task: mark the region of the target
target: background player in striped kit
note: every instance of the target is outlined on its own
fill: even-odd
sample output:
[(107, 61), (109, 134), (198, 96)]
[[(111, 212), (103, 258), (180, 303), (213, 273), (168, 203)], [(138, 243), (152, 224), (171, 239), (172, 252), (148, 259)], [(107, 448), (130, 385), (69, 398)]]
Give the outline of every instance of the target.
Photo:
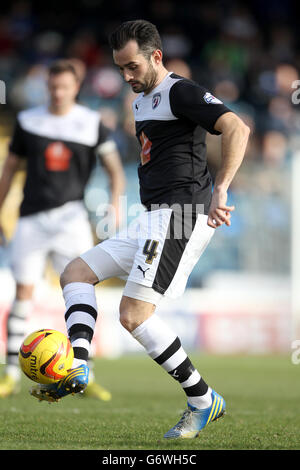
[[(101, 243), (68, 265), (60, 278), (67, 309), (65, 316), (70, 338), (75, 350), (74, 371), (68, 385), (68, 378), (58, 387), (42, 387), (32, 395), (46, 399), (45, 391), (53, 398), (59, 398), (69, 393), (68, 387), (72, 383), (78, 392), (87, 382), (86, 364), (97, 316), (97, 305), (93, 286), (100, 281), (113, 276), (128, 276), (120, 306), (120, 322), (144, 348), (148, 354), (180, 384), (187, 397), (188, 407), (179, 422), (165, 434), (165, 438), (194, 438), (205, 425), (221, 416), (225, 409), (225, 400), (208, 386), (185, 352), (178, 337), (172, 330), (155, 312), (156, 306), (163, 295), (175, 298), (184, 292), (188, 276), (209, 242), (216, 228), (224, 224), (230, 227), (230, 217), (234, 207), (227, 205), (227, 190), (243, 159), (249, 133), (248, 127), (233, 113), (206, 89), (193, 82), (167, 71), (162, 62), (162, 45), (156, 27), (147, 21), (139, 20), (123, 23), (110, 37), (114, 60), (124, 79), (139, 96), (133, 103), (137, 136), (141, 144), (141, 163), (138, 168), (141, 200), (147, 209), (129, 229)], [(222, 164), (217, 174), (213, 192), (211, 179), (207, 166), (205, 150), (205, 131), (215, 134), (222, 134)], [(181, 226), (185, 229), (182, 236), (175, 236)]]
[[(111, 204), (115, 207), (116, 218), (119, 214), (118, 200), (124, 189), (125, 180), (122, 165), (115, 143), (109, 136), (109, 131), (102, 123), (100, 114), (76, 103), (76, 99), (82, 82), (77, 69), (71, 60), (60, 60), (50, 65), (48, 85), (50, 100), (48, 106), (43, 106), (19, 112), (14, 132), (0, 182), (0, 208), (3, 203), (11, 185), (12, 179), (22, 160), (26, 159), (27, 167), (24, 195), (20, 210), (20, 216), (12, 245), (12, 269), (16, 284), (16, 297), (7, 320), (7, 355), (5, 375), (0, 379), (0, 397), (5, 397), (19, 390), (20, 372), (18, 365), (18, 350), (26, 331), (26, 319), (32, 307), (32, 299), (35, 285), (42, 275), (46, 259), (49, 255), (59, 275), (68, 262), (94, 245), (90, 224), (82, 201), (84, 189), (98, 156), (110, 180), (111, 194)], [(92, 380), (91, 385), (86, 392), (105, 400), (110, 399), (110, 393)]]

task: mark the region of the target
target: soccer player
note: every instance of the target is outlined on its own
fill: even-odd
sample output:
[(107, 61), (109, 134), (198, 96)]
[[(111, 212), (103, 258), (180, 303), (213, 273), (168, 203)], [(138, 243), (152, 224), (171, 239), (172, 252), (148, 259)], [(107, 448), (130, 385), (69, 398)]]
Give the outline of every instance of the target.
[[(128, 229), (104, 241), (71, 262), (60, 277), (66, 306), (65, 318), (70, 339), (74, 348), (75, 358), (72, 373), (57, 385), (47, 387), (37, 386), (31, 393), (38, 398), (53, 401), (73, 391), (77, 392), (85, 387), (88, 380), (87, 361), (97, 315), (97, 309), (94, 285), (111, 276), (128, 276), (120, 305), (120, 320), (122, 325), (145, 349), (151, 358), (165, 370), (180, 384), (187, 398), (187, 408), (179, 422), (165, 434), (165, 438), (194, 438), (205, 425), (223, 415), (225, 410), (225, 400), (210, 387), (192, 363), (182, 346), (179, 338), (172, 330), (154, 311), (162, 296), (176, 298), (184, 292), (188, 276), (199, 259), (217, 228), (224, 224), (230, 226), (230, 216), (235, 207), (227, 205), (227, 190), (243, 159), (250, 130), (240, 118), (203, 87), (192, 81), (174, 74), (164, 68), (161, 40), (155, 25), (143, 20), (123, 22), (110, 37), (114, 60), (124, 79), (138, 96), (133, 103), (137, 137), (141, 145), (141, 161), (138, 168), (141, 201), (146, 210)], [(222, 135), (222, 155), (221, 164), (215, 179), (213, 191), (205, 154), (205, 132)]]
[[(7, 320), (7, 358), (4, 376), (0, 380), (0, 397), (6, 397), (20, 389), (20, 370), (18, 364), (18, 351), (26, 330), (26, 319), (32, 307), (32, 300), (35, 284), (42, 276), (46, 259), (49, 255), (59, 275), (71, 260), (94, 245), (91, 228), (83, 201), (84, 189), (96, 161), (98, 155), (109, 178), (111, 189), (111, 202), (117, 214), (119, 197), (123, 193), (125, 179), (121, 162), (115, 143), (109, 136), (109, 130), (103, 125), (100, 114), (76, 103), (76, 98), (80, 88), (80, 78), (71, 61), (61, 60), (50, 65), (48, 82), (49, 92), (49, 105), (38, 107), (23, 111), (18, 114), (14, 132), (0, 182), (0, 208), (3, 203), (11, 185), (12, 179), (22, 160), (26, 160), (27, 169), (23, 200), (20, 209), (20, 216), (12, 243), (12, 270), (16, 285), (16, 296)], [(92, 381), (85, 392), (104, 400), (110, 399), (110, 392)]]

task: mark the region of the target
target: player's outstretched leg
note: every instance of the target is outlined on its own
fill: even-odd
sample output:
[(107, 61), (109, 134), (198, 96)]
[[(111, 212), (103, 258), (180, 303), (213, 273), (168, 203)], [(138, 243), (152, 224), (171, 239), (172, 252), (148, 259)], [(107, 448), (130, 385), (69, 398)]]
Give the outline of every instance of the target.
[(223, 398), (213, 390), (211, 391), (212, 405), (203, 409), (199, 409), (192, 406), (188, 403), (188, 406), (178, 423), (167, 432), (163, 437), (167, 439), (190, 438), (198, 437), (200, 432), (207, 424), (220, 418), (224, 415), (226, 404)]
[(203, 378), (194, 366), (185, 352), (182, 346), (179, 338), (158, 315), (153, 314), (135, 329), (131, 331), (132, 336), (143, 345), (152, 359), (164, 369), (180, 384), (187, 397), (188, 407), (179, 422), (165, 434), (164, 438), (192, 438), (197, 436), (200, 430), (210, 422), (219, 418), (225, 413), (225, 400), (207, 385)]
[(61, 380), (55, 383), (51, 384), (39, 384), (35, 386), (30, 390), (30, 394), (41, 401), (44, 400), (50, 402), (54, 402), (58, 401), (62, 398), (70, 394), (74, 394), (83, 391), (86, 387), (88, 383), (89, 369), (87, 365), (83, 364), (70, 370), (66, 376)]
[(66, 309), (65, 318), (68, 335), (74, 351), (74, 360), (72, 366), (66, 377), (57, 383), (48, 385), (39, 385), (32, 388), (30, 393), (35, 397), (41, 400), (46, 400), (50, 402), (57, 401), (67, 395), (84, 391), (88, 385), (89, 375), (89, 368), (87, 364), (97, 316), (97, 307), (94, 286), (88, 283), (73, 282), (64, 287), (63, 292), (66, 305)]

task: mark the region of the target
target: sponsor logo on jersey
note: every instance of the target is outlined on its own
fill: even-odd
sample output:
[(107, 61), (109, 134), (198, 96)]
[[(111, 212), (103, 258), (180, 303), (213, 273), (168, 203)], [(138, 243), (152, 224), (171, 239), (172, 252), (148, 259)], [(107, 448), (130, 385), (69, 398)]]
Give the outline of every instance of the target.
[(209, 104), (223, 104), (222, 101), (217, 98), (210, 93), (208, 92), (206, 92), (203, 98), (204, 98), (205, 102), (207, 102)]
[(154, 109), (158, 107), (161, 101), (161, 95), (160, 93), (156, 93), (153, 95), (152, 102), (152, 109)]
[(70, 164), (70, 160), (72, 156), (72, 151), (62, 142), (51, 142), (47, 147), (45, 151), (45, 165), (47, 170), (52, 171), (65, 171), (69, 169)]
[(142, 165), (143, 165), (149, 161), (151, 157), (150, 152), (151, 154), (151, 149), (152, 143), (144, 133), (143, 131), (140, 135), (139, 139), (140, 139), (142, 150), (140, 154), (141, 158), (141, 161)]

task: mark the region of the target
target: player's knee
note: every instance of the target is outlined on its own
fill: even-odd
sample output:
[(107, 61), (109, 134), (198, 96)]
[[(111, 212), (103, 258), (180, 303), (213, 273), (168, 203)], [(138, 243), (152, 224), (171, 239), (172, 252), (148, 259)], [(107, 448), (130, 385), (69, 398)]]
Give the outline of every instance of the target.
[(33, 296), (34, 286), (35, 285), (31, 285), (21, 284), (17, 283), (16, 288), (16, 300), (19, 301), (24, 301), (31, 300)]
[(68, 284), (74, 282), (80, 282), (92, 284), (97, 284), (98, 280), (95, 274), (84, 261), (80, 258), (76, 258), (68, 264), (65, 268), (63, 272), (60, 277), (60, 284), (62, 289)]
[(154, 313), (155, 309), (155, 305), (150, 304), (150, 303), (134, 299), (130, 299), (124, 295), (120, 304), (120, 322), (123, 327), (130, 332), (134, 330), (146, 320)]
[(137, 320), (133, 310), (131, 309), (129, 305), (124, 305), (121, 301), (120, 310), (120, 322), (123, 327), (128, 331), (130, 332), (132, 331), (139, 326), (139, 324), (138, 320)]

